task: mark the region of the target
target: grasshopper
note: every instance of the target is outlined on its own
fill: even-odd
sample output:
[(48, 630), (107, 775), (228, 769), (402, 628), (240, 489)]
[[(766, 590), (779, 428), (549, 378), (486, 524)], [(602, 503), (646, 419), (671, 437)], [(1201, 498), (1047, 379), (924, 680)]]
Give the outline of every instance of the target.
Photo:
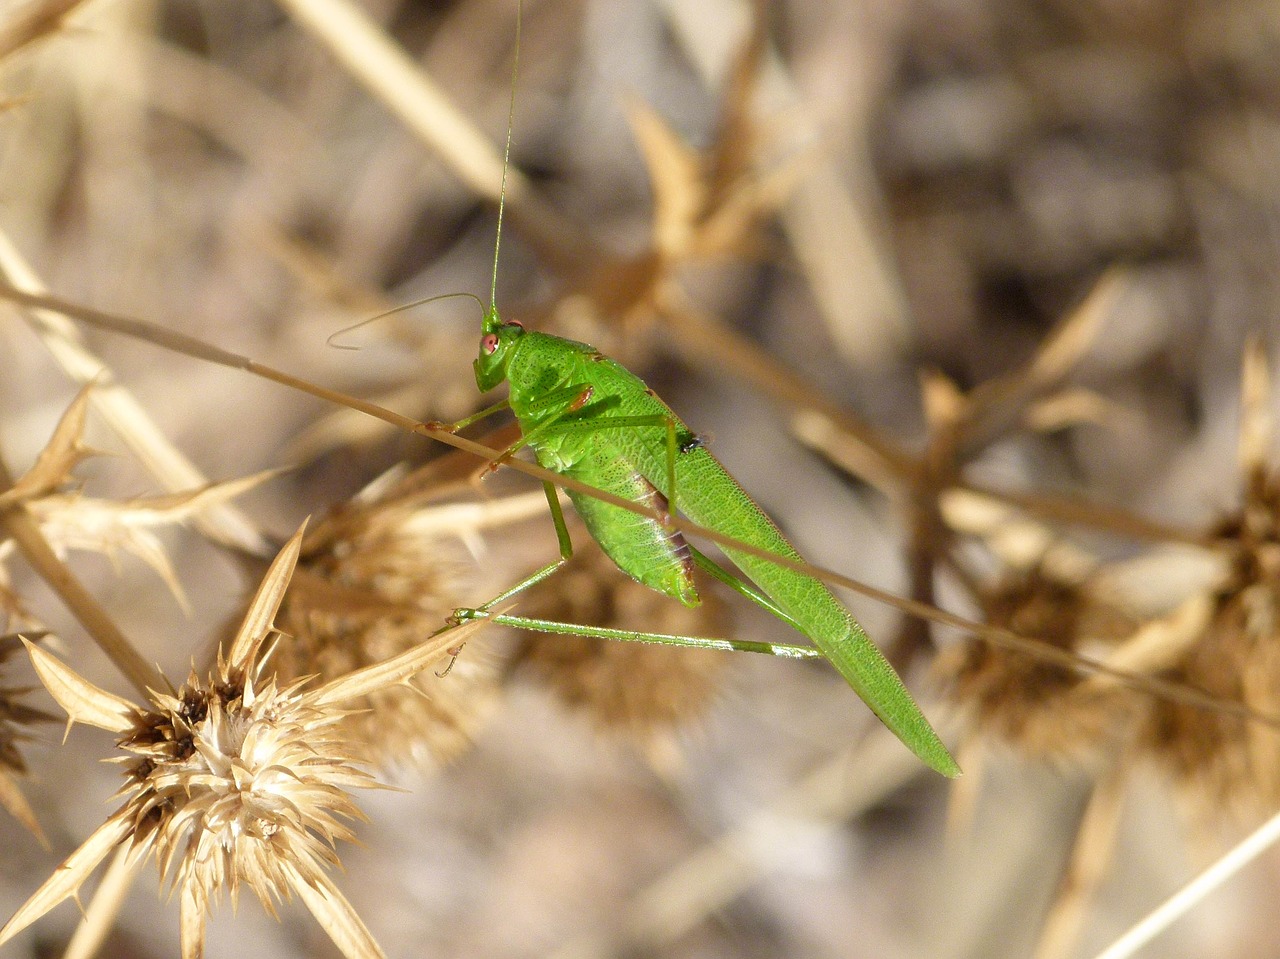
[[(513, 127), (520, 26), (519, 13), (489, 306), (485, 308), (474, 373), (481, 394), (508, 383), (509, 397), (455, 424), (429, 423), (428, 427), (453, 432), (509, 407), (523, 435), (485, 469), (490, 469), (528, 445), (542, 468), (650, 509), (652, 515), (640, 515), (571, 488), (567, 494), (590, 534), (622, 572), (690, 607), (700, 603), (692, 572), (698, 566), (808, 637), (884, 724), (928, 766), (948, 777), (961, 772), (895, 671), (856, 620), (821, 581), (796, 569), (726, 546), (725, 554), (759, 589), (753, 588), (698, 551), (669, 521), (678, 510), (695, 523), (789, 561), (802, 561), (799, 553), (703, 443), (641, 379), (590, 345), (528, 329), (516, 321), (503, 321), (496, 306), (497, 269)], [(456, 610), (455, 621), (491, 616), (490, 609), (554, 573), (572, 554), (572, 545), (554, 487), (544, 483), (559, 543), (561, 558), (477, 609)], [(493, 615), (495, 621), (564, 633), (602, 634), (589, 628)], [(635, 633), (629, 638), (656, 639), (655, 634)]]

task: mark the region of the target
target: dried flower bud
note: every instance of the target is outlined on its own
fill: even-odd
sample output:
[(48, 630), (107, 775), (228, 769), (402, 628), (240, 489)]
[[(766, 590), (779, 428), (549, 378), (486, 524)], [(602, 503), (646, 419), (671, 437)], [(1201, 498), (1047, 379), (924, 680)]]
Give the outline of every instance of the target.
[[(1171, 671), (1168, 678), (1270, 717), (1280, 715), (1280, 478), (1257, 463), (1247, 471), (1244, 502), (1238, 513), (1221, 521), (1212, 533), (1228, 551), (1229, 569), (1224, 582), (1213, 592), (1209, 624)], [(1264, 725), (1221, 713), (1210, 714), (1172, 701), (1155, 704), (1145, 734), (1147, 745), (1197, 807), (1212, 818), (1227, 809), (1243, 817), (1274, 805), (1280, 798), (1280, 733)]]

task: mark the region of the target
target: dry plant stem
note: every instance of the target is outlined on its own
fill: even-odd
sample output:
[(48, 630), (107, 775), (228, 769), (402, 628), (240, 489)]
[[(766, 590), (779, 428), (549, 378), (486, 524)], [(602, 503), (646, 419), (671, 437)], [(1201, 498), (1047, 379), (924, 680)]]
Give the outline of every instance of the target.
[(1175, 543), (1203, 547), (1211, 546), (1211, 540), (1202, 533), (1171, 526), (1113, 507), (1066, 495), (1008, 490), (962, 480), (954, 484), (957, 488), (1013, 506), (1033, 517), (1058, 524), (1082, 527), (1140, 541)]
[[(37, 301), (24, 315), (59, 364), (73, 380), (82, 385), (92, 383), (96, 386), (90, 402), (163, 488), (175, 492), (207, 485), (209, 481), (164, 435), (130, 393), (117, 383), (111, 370), (87, 349), (79, 332), (59, 311), (44, 310)], [(193, 518), (194, 523), (213, 538), (259, 556), (271, 556), (272, 549), (253, 523), (240, 510), (229, 504), (217, 504)], [(35, 294), (42, 292), (43, 287), (34, 271), (4, 232), (0, 230), (0, 281)]]
[[(954, 487), (1013, 506), (1031, 516), (1047, 522), (1082, 527), (1132, 539), (1155, 542), (1168, 542), (1205, 546), (1208, 542), (1203, 534), (1166, 525), (1112, 506), (1098, 504), (1067, 495), (1007, 490), (960, 478)], [(825, 415), (809, 410), (800, 410), (793, 419), (793, 432), (802, 443), (822, 455), (839, 468), (869, 483), (895, 501), (903, 499), (896, 474), (889, 474), (877, 468), (879, 461), (860, 439), (846, 435)]]
[[(473, 192), (497, 204), (499, 183), (504, 182), (502, 153), (456, 108), (426, 74), (360, 7), (348, 0), (277, 0), (278, 4), (323, 43), (351, 75), (442, 158), (445, 163)], [(555, 262), (566, 265), (584, 254), (581, 233), (538, 196), (527, 179), (514, 167), (506, 172), (506, 206), (519, 228)]]
[[(621, 954), (649, 954), (662, 951), (713, 913), (728, 905), (770, 871), (776, 849), (790, 841), (790, 823), (807, 829), (824, 824), (834, 827), (865, 811), (915, 777), (921, 769), (887, 732), (878, 726), (854, 748), (838, 752), (762, 809), (689, 855), (633, 896), (621, 920), (621, 929), (610, 934), (589, 934), (569, 943), (552, 954), (552, 959), (605, 959)], [(954, 731), (943, 724), (938, 729), (949, 741)]]
[(7, 18), (0, 26), (0, 61), (9, 56), (22, 47), (57, 31), (61, 28), (61, 21), (79, 5), (83, 0), (33, 0), (18, 9), (17, 13)]
[(966, 416), (957, 423), (956, 452), (958, 461), (970, 458), (1015, 426), (1031, 402), (1058, 386), (1072, 371), (1092, 345), (1102, 326), (1112, 314), (1116, 303), (1130, 283), (1130, 272), (1122, 268), (1113, 268), (1102, 275), (1084, 301), (1051, 332), (1027, 367), (982, 383), (966, 396)]
[(0, 282), (0, 297), (27, 305), (51, 309), (99, 328), (126, 335), (206, 361), (244, 371), (333, 403), (348, 407), (395, 426), (467, 452), (489, 462), (495, 462), (543, 482), (592, 497), (638, 515), (657, 519), (684, 533), (700, 537), (848, 589), (907, 614), (971, 634), (993, 644), (1072, 669), (1080, 669), (1113, 677), (1132, 688), (1199, 708), (1235, 716), (1280, 729), (1280, 716), (1265, 715), (1240, 704), (1221, 700), (1190, 687), (1113, 668), (1106, 663), (1030, 639), (1003, 628), (995, 627), (899, 596), (822, 567), (782, 557), (681, 518), (665, 516), (635, 502), (602, 491), (574, 479), (518, 459), (503, 457), (502, 452), (440, 429), (436, 429), (372, 403), (315, 384), (183, 334), (156, 325), (99, 311), (52, 297), (31, 295)]
[(971, 723), (965, 723), (969, 730), (960, 738), (955, 754), (957, 761), (965, 771), (965, 775), (952, 780), (948, 792), (946, 816), (946, 837), (948, 844), (958, 844), (972, 829), (990, 754)]
[[(939, 557), (947, 555), (953, 534), (941, 514), (942, 492), (956, 482), (961, 465), (957, 453), (958, 437), (953, 429), (955, 421), (940, 417), (930, 424), (930, 440), (916, 463), (908, 484), (907, 512), (909, 517), (909, 534), (906, 551), (909, 596), (915, 601), (935, 606), (936, 563)], [(904, 621), (894, 644), (891, 659), (899, 665), (930, 645), (929, 625), (925, 620), (909, 619)]]
[[(965, 464), (1003, 436), (1020, 421), (1029, 404), (1060, 385), (1091, 346), (1126, 283), (1126, 273), (1112, 270), (1096, 283), (1088, 298), (1052, 332), (1026, 367), (984, 383), (963, 397), (948, 380), (934, 377), (923, 386), (924, 409), (929, 438), (910, 479), (908, 508), (910, 533), (907, 551), (909, 594), (915, 600), (933, 604), (937, 559), (949, 553), (952, 533), (941, 512), (942, 494), (959, 483)], [(928, 626), (918, 619), (905, 622), (895, 648), (908, 657), (929, 644)]]
[(1053, 902), (1044, 922), (1034, 955), (1035, 959), (1068, 959), (1073, 953), (1087, 910), (1107, 872), (1115, 847), (1128, 779), (1129, 761), (1123, 760), (1114, 765), (1092, 791), (1078, 829), (1072, 851)]
[[(149, 689), (165, 689), (163, 678), (158, 671), (144, 660), (92, 595), (56, 555), (41, 531), (38, 522), (20, 506), (0, 510), (0, 526), (14, 541), (28, 562), (63, 601), (68, 609), (122, 674), (145, 696)], [(13, 480), (6, 465), (0, 457), (0, 489), (12, 488)]]
[(92, 959), (98, 952), (110, 931), (124, 901), (143, 865), (143, 860), (131, 855), (128, 847), (121, 847), (115, 854), (110, 865), (104, 873), (61, 959)]
[(1280, 839), (1280, 814), (1279, 812), (1246, 838), (1095, 957), (1095, 959), (1129, 959), (1178, 919), (1251, 862), (1272, 848)]
[(684, 359), (700, 369), (738, 381), (745, 381), (792, 408), (820, 418), (834, 430), (858, 445), (864, 452), (864, 478), (881, 490), (892, 492), (913, 467), (912, 457), (847, 410), (828, 400), (807, 381), (775, 360), (763, 349), (740, 336), (714, 317), (686, 302), (665, 313), (666, 324), (671, 331)]

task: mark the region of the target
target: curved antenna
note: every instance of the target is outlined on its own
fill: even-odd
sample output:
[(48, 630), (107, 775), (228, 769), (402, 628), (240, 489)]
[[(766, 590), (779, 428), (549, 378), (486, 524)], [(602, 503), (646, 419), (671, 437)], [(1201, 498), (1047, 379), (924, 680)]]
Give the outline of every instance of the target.
[(392, 315), (412, 309), (433, 302), (449, 298), (468, 297), (476, 301), (482, 311), (486, 310), (483, 301), (472, 293), (466, 292), (459, 292), (435, 295), (404, 304), (358, 322), (342, 329), (329, 336), (326, 341), (327, 346), (337, 349), (355, 351), (360, 350), (359, 346), (337, 342), (339, 337), (343, 337), (355, 331)]
[(498, 272), (498, 262), (511, 148), (520, 53), (523, 0), (518, 0), (515, 39), (507, 132), (500, 189), (491, 292), (489, 312), (496, 312), (496, 288)]

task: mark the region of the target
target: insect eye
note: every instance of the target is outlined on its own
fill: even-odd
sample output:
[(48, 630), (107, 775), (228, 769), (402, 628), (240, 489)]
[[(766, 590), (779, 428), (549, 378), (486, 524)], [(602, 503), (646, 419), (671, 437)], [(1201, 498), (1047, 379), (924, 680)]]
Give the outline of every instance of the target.
[(484, 353), (491, 355), (496, 351), (499, 343), (499, 338), (495, 333), (490, 333), (483, 336), (481, 342), (481, 348)]
[(506, 321), (505, 325), (518, 329), (523, 330), (525, 326), (520, 321), (516, 320), (509, 320), (511, 321)]

